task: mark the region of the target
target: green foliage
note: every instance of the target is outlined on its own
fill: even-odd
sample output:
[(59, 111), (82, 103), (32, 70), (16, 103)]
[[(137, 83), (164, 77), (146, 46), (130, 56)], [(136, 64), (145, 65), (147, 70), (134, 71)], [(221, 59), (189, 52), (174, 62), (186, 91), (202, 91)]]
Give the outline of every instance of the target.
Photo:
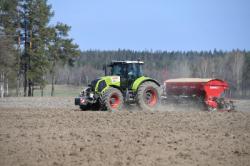
[(70, 64), (73, 65), (72, 62), (71, 60), (79, 55), (80, 55), (80, 51), (78, 49), (78, 45), (74, 44), (72, 39), (66, 38), (68, 37), (68, 33), (70, 29), (71, 28), (67, 25), (62, 23), (58, 23), (57, 25), (48, 29), (47, 44), (48, 44), (49, 56), (51, 62), (54, 62), (61, 61), (65, 63), (67, 62), (71, 62)]
[[(1, 0), (0, 3), (0, 25), (1, 29), (0, 31), (4, 32), (4, 34), (12, 38), (15, 37), (12, 35), (16, 35), (16, 27), (18, 19), (18, 13), (16, 9), (18, 4), (18, 0)], [(1, 35), (3, 34), (2, 32)]]
[(17, 38), (15, 26), (17, 18), (17, 13), (15, 9), (17, 5), (17, 1), (15, 0), (1, 0), (0, 3), (0, 74), (4, 76), (4, 80), (0, 80), (6, 83), (8, 82), (8, 86), (11, 87), (15, 86), (14, 82), (15, 82), (16, 75), (15, 74), (18, 69), (17, 63), (16, 62), (18, 54), (17, 50), (15, 48), (17, 44), (16, 45)]

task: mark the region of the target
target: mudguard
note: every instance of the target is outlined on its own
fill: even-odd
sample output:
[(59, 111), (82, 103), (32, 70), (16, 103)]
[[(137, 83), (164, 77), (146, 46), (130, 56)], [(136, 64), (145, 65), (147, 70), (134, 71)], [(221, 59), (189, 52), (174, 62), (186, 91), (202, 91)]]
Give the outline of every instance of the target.
[(149, 77), (141, 76), (143, 77), (140, 77), (134, 81), (133, 85), (132, 86), (132, 91), (135, 92), (136, 92), (141, 84), (147, 81), (151, 81), (155, 83), (159, 86), (161, 85), (158, 83), (159, 82)]

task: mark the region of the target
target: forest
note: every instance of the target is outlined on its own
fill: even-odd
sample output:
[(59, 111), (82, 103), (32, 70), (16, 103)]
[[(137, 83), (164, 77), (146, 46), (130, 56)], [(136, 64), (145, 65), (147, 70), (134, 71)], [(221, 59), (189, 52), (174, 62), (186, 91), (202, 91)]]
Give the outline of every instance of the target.
[[(58, 23), (55, 25), (50, 25), (50, 20), (54, 14), (52, 7), (46, 0), (2, 0), (0, 4), (0, 84), (2, 95), (9, 96), (33, 96), (34, 90), (40, 90), (42, 95), (43, 89), (48, 85), (52, 85), (51, 96), (54, 96), (54, 84), (65, 84), (77, 86), (85, 86), (97, 77), (104, 75), (103, 69), (103, 65), (107, 64), (112, 60), (142, 60), (145, 62), (144, 67), (144, 73), (163, 83), (165, 79), (184, 77), (217, 78), (228, 81), (233, 97), (250, 97), (250, 57), (250, 51), (236, 49), (229, 51), (219, 50), (193, 51), (143, 50), (139, 51), (133, 50), (125, 50), (123, 49), (106, 51), (100, 50), (80, 50), (78, 46), (69, 35), (70, 26), (63, 23)], [(8, 93), (9, 89), (15, 90), (15, 93)]]

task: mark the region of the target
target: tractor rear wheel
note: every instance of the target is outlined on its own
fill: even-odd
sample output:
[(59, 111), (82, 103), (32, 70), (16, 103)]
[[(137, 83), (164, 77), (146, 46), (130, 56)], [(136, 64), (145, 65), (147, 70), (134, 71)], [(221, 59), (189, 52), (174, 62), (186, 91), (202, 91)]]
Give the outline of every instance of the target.
[(104, 110), (113, 111), (118, 111), (122, 110), (123, 106), (123, 96), (120, 90), (119, 90), (115, 88), (111, 87), (107, 89), (104, 93), (101, 98), (102, 105), (102, 109)]
[(136, 98), (137, 103), (141, 109), (146, 110), (153, 111), (157, 109), (157, 108), (160, 104), (160, 91), (159, 87), (156, 83), (149, 81), (142, 83), (138, 89), (137, 95)]

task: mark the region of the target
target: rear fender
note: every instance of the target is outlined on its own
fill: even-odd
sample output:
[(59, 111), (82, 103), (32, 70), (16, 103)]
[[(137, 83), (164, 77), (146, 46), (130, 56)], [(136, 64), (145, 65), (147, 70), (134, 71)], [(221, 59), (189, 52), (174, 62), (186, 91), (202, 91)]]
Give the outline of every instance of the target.
[(107, 86), (102, 90), (100, 94), (102, 94), (108, 89), (111, 87), (115, 88), (121, 91), (122, 93), (122, 91), (121, 87), (114, 85), (110, 85), (108, 86)]
[(149, 77), (145, 77), (143, 76), (135, 80), (132, 87), (132, 91), (135, 92), (137, 91), (141, 84), (147, 81), (149, 81), (153, 82), (159, 86), (160, 88), (160, 86), (159, 82)]

